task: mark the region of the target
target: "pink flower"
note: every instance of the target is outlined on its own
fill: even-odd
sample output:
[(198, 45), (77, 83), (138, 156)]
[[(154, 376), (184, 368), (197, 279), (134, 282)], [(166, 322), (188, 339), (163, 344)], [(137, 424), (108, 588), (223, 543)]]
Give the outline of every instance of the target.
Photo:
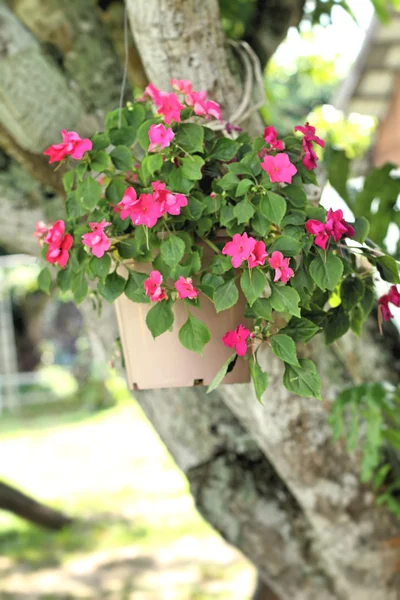
[(36, 227), (34, 232), (33, 235), (38, 238), (38, 241), (41, 246), (43, 245), (44, 239), (47, 234), (49, 230), (49, 226), (47, 226), (43, 221), (39, 221), (36, 223)]
[(189, 80), (185, 80), (185, 79), (181, 80), (171, 79), (170, 82), (173, 88), (180, 92), (184, 94), (189, 94), (192, 90), (192, 84)]
[(305, 225), (307, 232), (313, 235), (316, 235), (315, 244), (325, 250), (326, 250), (329, 238), (332, 237), (337, 242), (345, 236), (348, 237), (352, 237), (356, 234), (354, 227), (346, 222), (343, 218), (343, 213), (340, 209), (336, 211), (329, 209), (325, 224), (317, 220), (308, 220)]
[(54, 223), (54, 225), (49, 229), (44, 242), (56, 246), (60, 245), (65, 232), (65, 223), (63, 220), (59, 220)]
[(63, 138), (63, 143), (53, 145), (46, 149), (43, 155), (48, 155), (50, 158), (49, 163), (57, 162), (64, 160), (68, 155), (77, 160), (81, 160), (85, 152), (92, 150), (92, 144), (91, 140), (87, 138), (83, 139), (80, 138), (79, 134), (73, 131), (68, 132), (62, 129), (61, 133)]
[(87, 233), (82, 235), (82, 240), (85, 245), (91, 248), (94, 256), (101, 258), (109, 249), (111, 245), (111, 242), (104, 232), (104, 228), (112, 224), (103, 219), (102, 223), (92, 222), (88, 224), (93, 232)]
[(297, 170), (295, 166), (291, 163), (288, 155), (284, 153), (280, 153), (275, 156), (268, 155), (264, 157), (261, 167), (267, 172), (272, 183), (277, 182), (284, 182), (290, 184), (292, 181), (292, 177), (296, 174)]
[(354, 228), (343, 219), (343, 214), (342, 210), (333, 211), (332, 209), (329, 209), (327, 216), (326, 224), (325, 228), (327, 233), (333, 237), (335, 241), (339, 241), (343, 236), (349, 237), (353, 237), (356, 233)]
[(278, 134), (277, 133), (276, 129), (272, 126), (267, 126), (264, 130), (264, 139), (266, 143), (270, 144), (271, 148), (276, 150), (281, 151), (284, 149), (284, 145), (283, 141), (277, 139)]
[(168, 213), (175, 216), (180, 214), (181, 208), (189, 204), (185, 195), (179, 193), (175, 194), (166, 189), (166, 185), (159, 180), (152, 183), (152, 185), (154, 192), (154, 200), (160, 204), (161, 215), (162, 214)]
[(266, 247), (264, 241), (256, 241), (254, 248), (248, 259), (248, 267), (253, 268), (257, 266), (263, 266), (268, 255), (266, 251)]
[(213, 101), (207, 99), (207, 91), (201, 91), (199, 92), (193, 91), (186, 94), (186, 101), (188, 106), (192, 106), (195, 114), (199, 116), (203, 116), (207, 119), (210, 115), (220, 120), (222, 119), (222, 114), (221, 109), (219, 104)]
[(248, 260), (251, 255), (252, 254), (256, 244), (256, 240), (252, 237), (248, 237), (247, 233), (243, 233), (242, 235), (238, 234), (235, 234), (230, 242), (226, 243), (221, 253), (232, 257), (232, 265), (236, 268), (240, 266), (244, 260)]
[(322, 249), (326, 250), (329, 239), (329, 234), (327, 233), (325, 224), (317, 220), (308, 220), (305, 225), (307, 232), (311, 234), (316, 236), (314, 243)]
[(176, 136), (171, 128), (165, 128), (164, 124), (151, 125), (148, 133), (150, 141), (151, 142), (148, 149), (150, 153), (151, 152), (163, 149), (169, 146), (172, 140)]
[(278, 251), (274, 251), (269, 259), (269, 263), (272, 268), (275, 269), (275, 273), (274, 282), (281, 280), (283, 283), (287, 283), (290, 278), (294, 276), (294, 272), (289, 266), (289, 258), (284, 258), (282, 253)]
[(175, 93), (167, 93), (160, 96), (160, 100), (156, 103), (157, 107), (157, 111), (159, 114), (164, 116), (164, 121), (169, 124), (173, 121), (180, 122), (180, 113), (184, 106), (180, 103), (178, 98)]
[(123, 199), (114, 208), (116, 212), (120, 212), (120, 216), (123, 221), (128, 217), (131, 216), (133, 208), (139, 201), (137, 197), (137, 193), (133, 187), (128, 187), (124, 193)]
[(69, 250), (72, 246), (73, 242), (73, 237), (69, 234), (65, 234), (65, 224), (63, 220), (58, 220), (49, 231), (44, 241), (49, 244), (46, 254), (46, 260), (52, 264), (58, 263), (60, 267), (64, 268), (68, 262), (69, 258)]
[(198, 297), (199, 293), (197, 289), (193, 286), (191, 278), (185, 278), (182, 276), (180, 276), (179, 280), (175, 282), (175, 287), (178, 292), (179, 298), (182, 299), (188, 298), (191, 299)]
[(396, 285), (392, 285), (388, 294), (389, 300), (394, 306), (399, 307), (400, 307), (400, 294), (397, 289)]
[(235, 330), (227, 332), (222, 339), (224, 345), (231, 348), (235, 348), (238, 356), (244, 356), (247, 351), (247, 339), (251, 336), (251, 332), (244, 325), (240, 324)]
[(153, 194), (143, 194), (140, 195), (139, 200), (134, 206), (130, 208), (130, 216), (134, 225), (144, 225), (151, 228), (156, 224), (158, 219), (162, 216), (161, 206), (154, 198)]
[(163, 278), (160, 272), (155, 270), (150, 273), (150, 275), (148, 279), (144, 281), (144, 287), (146, 295), (154, 302), (158, 302), (167, 299), (167, 294), (165, 288), (162, 288), (161, 285), (163, 281)]
[(142, 97), (137, 99), (139, 100), (137, 101), (144, 101), (148, 99), (150, 99), (157, 105), (161, 103), (161, 100), (162, 96), (166, 94), (166, 92), (162, 92), (152, 84), (150, 83), (145, 89)]
[(304, 126), (295, 126), (295, 131), (299, 131), (304, 134), (302, 142), (304, 154), (303, 161), (304, 166), (309, 170), (315, 169), (317, 165), (318, 156), (313, 149), (313, 142), (317, 144), (322, 147), (326, 146), (322, 139), (315, 135), (316, 129), (307, 122)]

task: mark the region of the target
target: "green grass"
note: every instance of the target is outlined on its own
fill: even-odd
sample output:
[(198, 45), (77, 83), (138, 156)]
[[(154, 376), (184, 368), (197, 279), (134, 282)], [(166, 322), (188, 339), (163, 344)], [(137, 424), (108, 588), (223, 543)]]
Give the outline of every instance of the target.
[[(140, 591), (140, 600), (162, 600), (161, 587), (165, 577), (173, 600), (238, 600), (249, 596), (253, 581), (253, 572), (244, 560), (225, 545), (195, 510), (185, 479), (177, 469), (159, 439), (119, 380), (111, 380), (109, 386), (118, 403), (115, 407), (95, 413), (82, 409), (66, 412), (61, 404), (45, 414), (38, 410), (25, 414), (0, 419), (0, 479), (7, 481), (42, 501), (71, 515), (75, 520), (73, 525), (57, 533), (49, 532), (27, 523), (8, 513), (0, 512), (0, 600), (23, 598), (22, 592), (28, 590), (42, 600), (51, 598), (130, 599)], [(76, 578), (74, 569), (85, 570), (86, 596), (75, 595)], [(46, 581), (48, 572), (56, 574), (57, 594)], [(110, 594), (109, 587), (118, 586), (118, 592)]]

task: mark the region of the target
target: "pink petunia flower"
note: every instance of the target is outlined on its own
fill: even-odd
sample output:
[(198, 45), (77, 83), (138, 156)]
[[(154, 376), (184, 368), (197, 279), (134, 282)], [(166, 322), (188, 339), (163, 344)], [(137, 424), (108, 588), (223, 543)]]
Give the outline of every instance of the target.
[(171, 79), (170, 82), (173, 88), (182, 93), (183, 94), (187, 94), (191, 93), (192, 89), (192, 84), (189, 80), (185, 80), (185, 79), (181, 80)]
[(313, 143), (317, 144), (323, 148), (325, 146), (325, 142), (322, 139), (315, 135), (316, 129), (307, 122), (304, 126), (295, 126), (294, 130), (303, 133), (304, 136), (302, 141), (303, 151), (304, 151), (303, 164), (308, 170), (314, 170), (317, 166), (318, 157), (313, 148)]
[(181, 110), (185, 107), (180, 103), (176, 94), (172, 92), (161, 95), (159, 102), (156, 102), (157, 110), (158, 114), (163, 115), (165, 123), (169, 124), (173, 121), (180, 122), (180, 116)]
[(175, 282), (175, 287), (178, 293), (180, 299), (186, 299), (184, 298), (194, 299), (198, 297), (199, 293), (197, 289), (193, 286), (191, 278), (185, 278), (182, 276), (180, 276), (179, 280)]
[(253, 252), (256, 244), (256, 240), (252, 237), (248, 237), (247, 233), (243, 233), (242, 235), (236, 234), (233, 236), (232, 241), (226, 243), (221, 253), (232, 257), (232, 260), (231, 260), (233, 267), (237, 268), (241, 265), (243, 261), (248, 260)]
[(148, 150), (152, 152), (163, 149), (169, 146), (172, 140), (175, 136), (175, 134), (171, 128), (166, 128), (162, 123), (157, 125), (155, 124), (151, 125), (148, 132), (150, 143)]
[(43, 221), (38, 221), (36, 224), (35, 230), (33, 234), (37, 239), (41, 247), (42, 245), (43, 247), (44, 240), (47, 235), (50, 226), (45, 224)]
[(389, 303), (390, 303), (397, 307), (400, 307), (400, 294), (397, 289), (396, 285), (392, 285), (388, 293), (381, 296), (378, 300), (378, 306), (385, 321), (389, 321), (390, 319), (394, 317), (389, 307)]
[(389, 300), (394, 306), (399, 307), (400, 307), (400, 294), (397, 289), (396, 285), (392, 285), (388, 294)]
[(292, 177), (297, 173), (297, 169), (290, 161), (289, 156), (285, 153), (280, 153), (275, 156), (268, 155), (264, 157), (261, 167), (267, 172), (272, 183), (277, 182), (284, 182), (290, 184), (292, 181)]
[(44, 154), (50, 157), (49, 163), (57, 162), (64, 160), (68, 155), (77, 160), (81, 160), (85, 152), (92, 150), (92, 141), (88, 138), (81, 139), (78, 133), (72, 131), (68, 132), (62, 129), (61, 133), (63, 138), (63, 143), (53, 145), (45, 150)]
[(125, 220), (126, 218), (131, 216), (133, 208), (139, 201), (137, 197), (137, 193), (133, 187), (129, 187), (125, 190), (123, 198), (114, 208), (115, 211), (120, 213), (121, 220)]
[(104, 228), (112, 224), (104, 219), (101, 223), (92, 222), (88, 224), (93, 232), (86, 233), (82, 235), (83, 244), (91, 248), (94, 256), (101, 258), (109, 249), (111, 245), (111, 242), (104, 232)]
[(141, 102), (149, 99), (153, 101), (156, 105), (160, 104), (162, 100), (161, 99), (163, 95), (166, 95), (166, 92), (162, 92), (152, 84), (151, 83), (147, 85), (145, 89), (142, 97), (137, 100)]
[(130, 216), (134, 225), (144, 225), (150, 228), (154, 226), (162, 215), (161, 207), (152, 194), (143, 194), (140, 195), (139, 200), (134, 206), (130, 208)]
[(51, 263), (55, 264), (59, 264), (60, 267), (64, 268), (68, 262), (69, 258), (69, 251), (73, 243), (73, 237), (69, 234), (65, 234), (65, 224), (63, 220), (58, 220), (49, 231), (45, 239), (45, 243), (48, 243), (48, 248), (46, 254), (46, 260)]
[(265, 142), (269, 144), (271, 148), (276, 150), (281, 151), (284, 149), (284, 145), (283, 141), (279, 140), (278, 139), (278, 135), (276, 129), (272, 126), (267, 126), (264, 130), (264, 138)]
[(194, 113), (199, 116), (203, 116), (207, 119), (208, 117), (212, 116), (217, 119), (222, 120), (222, 114), (220, 105), (214, 101), (208, 100), (206, 91), (201, 91), (199, 92), (193, 91), (186, 94), (186, 102), (189, 106), (193, 107)]
[(253, 250), (248, 259), (248, 267), (253, 268), (257, 266), (264, 266), (265, 262), (268, 255), (266, 251), (266, 247), (264, 241), (257, 241), (254, 246)]
[(227, 332), (222, 339), (224, 345), (231, 348), (235, 348), (238, 356), (244, 356), (247, 351), (247, 339), (251, 336), (251, 332), (244, 325), (240, 324), (235, 330)]
[(158, 270), (153, 270), (150, 274), (149, 278), (144, 281), (144, 287), (146, 295), (154, 302), (158, 302), (167, 299), (167, 294), (165, 288), (161, 287), (162, 281), (163, 283), (163, 278), (161, 274)]
[(181, 193), (175, 194), (166, 189), (166, 184), (165, 184), (158, 180), (158, 181), (152, 183), (152, 185), (154, 192), (153, 194), (156, 202), (160, 204), (161, 215), (162, 214), (168, 213), (174, 216), (179, 215), (182, 207), (187, 206), (188, 202), (187, 197)]
[(329, 209), (327, 214), (326, 223), (323, 223), (317, 220), (308, 220), (305, 225), (307, 232), (316, 236), (315, 240), (315, 244), (325, 250), (326, 250), (329, 238), (332, 237), (337, 242), (344, 237), (352, 237), (356, 234), (354, 227), (345, 221), (343, 217), (343, 213), (340, 209), (336, 211)]
[(284, 257), (282, 253), (278, 251), (274, 251), (269, 259), (269, 263), (272, 268), (275, 269), (275, 273), (274, 282), (281, 280), (283, 283), (287, 283), (290, 278), (294, 276), (294, 271), (289, 267), (289, 263), (290, 259)]

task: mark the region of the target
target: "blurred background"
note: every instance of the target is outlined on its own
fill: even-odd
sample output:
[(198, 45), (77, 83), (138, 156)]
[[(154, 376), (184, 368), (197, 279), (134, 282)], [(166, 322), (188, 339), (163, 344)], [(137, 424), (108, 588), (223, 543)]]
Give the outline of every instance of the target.
[[(253, 568), (239, 552), (226, 544), (197, 513), (185, 480), (127, 389), (120, 368), (120, 350), (117, 341), (108, 354), (85, 329), (84, 320), (68, 295), (58, 292), (48, 296), (38, 289), (37, 279), (40, 268), (37, 259), (3, 245), (0, 238), (0, 499), (0, 508), (8, 509), (7, 502), (19, 511), (0, 510), (0, 599), (105, 598), (147, 600), (250, 599), (257, 581)], [(282, 136), (308, 119), (337, 152), (333, 158), (325, 157), (331, 175), (323, 196), (323, 203), (353, 210), (351, 200), (339, 196), (342, 178), (334, 174), (347, 170), (347, 161), (355, 159), (350, 188), (361, 190), (367, 166), (397, 160), (399, 151), (378, 128), (388, 114), (396, 96), (397, 73), (400, 68), (400, 18), (395, 2), (361, 0), (307, 2), (297, 27), (289, 27), (288, 34), (269, 61), (264, 73), (266, 102), (261, 112), (266, 124), (273, 124)], [(253, 0), (219, 0), (225, 34), (234, 39), (244, 39), (257, 2)], [(399, 209), (393, 203), (374, 208), (371, 201), (371, 215), (381, 211), (375, 222), (377, 241), (385, 244), (391, 253), (399, 257)], [(23, 194), (34, 196), (39, 185), (0, 144), (0, 185), (6, 185), (11, 172)], [(112, 33), (113, 43), (121, 54), (123, 46), (123, 6), (122, 2), (98, 2), (96, 9)], [(19, 14), (19, 4), (16, 0), (9, 5)]]

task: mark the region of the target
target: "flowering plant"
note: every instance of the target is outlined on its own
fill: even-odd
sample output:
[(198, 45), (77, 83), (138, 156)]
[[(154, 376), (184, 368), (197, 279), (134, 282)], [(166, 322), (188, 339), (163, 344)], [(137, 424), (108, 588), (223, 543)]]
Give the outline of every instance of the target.
[[(366, 241), (369, 223), (363, 218), (347, 224), (341, 210), (328, 210), (309, 203), (304, 185), (316, 182), (317, 146), (325, 146), (311, 125), (296, 126), (294, 134), (280, 140), (274, 127), (266, 127), (264, 135), (254, 138), (222, 120), (219, 105), (208, 99), (206, 93), (193, 91), (191, 82), (171, 80), (176, 92), (162, 92), (150, 84), (141, 99), (107, 115), (105, 131), (83, 141), (76, 132), (62, 132), (64, 141), (45, 150), (51, 162), (66, 161), (70, 168), (63, 177), (66, 194), (66, 220), (59, 220), (50, 228), (39, 222), (36, 234), (43, 245), (44, 259), (61, 267), (56, 278), (61, 291), (71, 290), (78, 304), (89, 294), (97, 301), (115, 301), (123, 292), (131, 301), (151, 304), (146, 323), (155, 338), (170, 329), (174, 321), (174, 303), (183, 301), (188, 307), (188, 319), (178, 334), (183, 346), (201, 354), (211, 335), (207, 325), (192, 315), (190, 308), (211, 301), (217, 314), (236, 305), (241, 290), (247, 302), (244, 318), (254, 320), (251, 330), (241, 322), (220, 341), (235, 351), (216, 376), (209, 389), (213, 389), (234, 366), (237, 356), (247, 356), (258, 399), (267, 387), (268, 377), (258, 362), (258, 349), (265, 341), (285, 366), (283, 383), (290, 391), (305, 396), (320, 396), (319, 378), (312, 360), (297, 357), (296, 342), (306, 342), (322, 331), (328, 345), (351, 329), (358, 334), (374, 303), (374, 266), (388, 283), (400, 283), (396, 261)], [(389, 302), (400, 305), (396, 286), (379, 304), (379, 316), (390, 318)], [(39, 282), (42, 288), (49, 291), (52, 277), (47, 267), (40, 273)], [(150, 265), (146, 273), (131, 267), (132, 260)], [(117, 270), (122, 262), (129, 273), (126, 279)], [(211, 260), (205, 259), (205, 248), (213, 253)]]

